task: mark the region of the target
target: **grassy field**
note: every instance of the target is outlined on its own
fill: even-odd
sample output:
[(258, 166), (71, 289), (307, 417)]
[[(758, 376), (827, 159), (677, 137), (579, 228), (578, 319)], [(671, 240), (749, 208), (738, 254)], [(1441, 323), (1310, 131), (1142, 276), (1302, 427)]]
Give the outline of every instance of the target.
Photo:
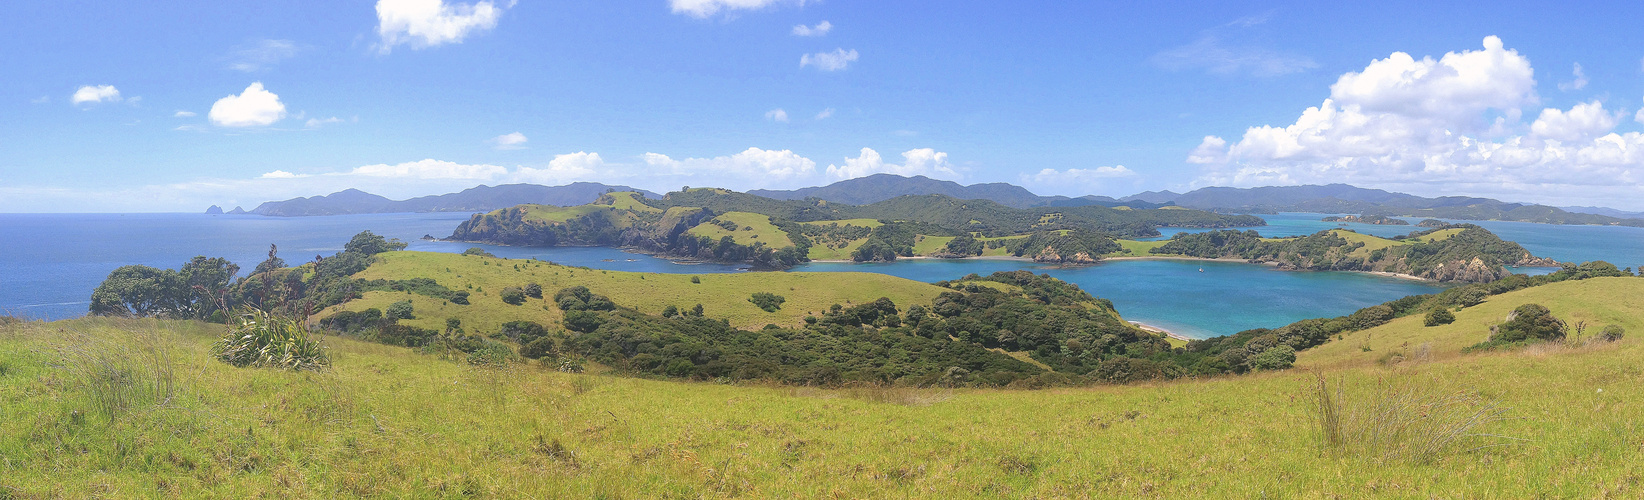
[[(810, 249), (807, 255), (811, 260), (850, 260), (853, 252), (867, 241), (866, 237), (853, 240), (837, 248), (831, 248), (825, 244), (815, 243)], [(870, 228), (877, 228), (883, 224), (873, 219), (844, 219), (801, 223), (807, 225), (823, 226), (827, 225), (838, 226), (852, 226)]]
[[(557, 326), (563, 315), (551, 302), (554, 291), (581, 284), (623, 306), (658, 315), (670, 304), (685, 310), (700, 302), (708, 317), (728, 319), (737, 328), (756, 328), (768, 324), (799, 326), (806, 315), (819, 315), (833, 304), (859, 304), (887, 296), (901, 307), (928, 303), (945, 289), (933, 285), (875, 273), (795, 273), (773, 272), (695, 275), (701, 283), (691, 283), (693, 275), (625, 272), (581, 269), (535, 261), (419, 252), (395, 252), (380, 255), (379, 262), (355, 277), (366, 279), (389, 279), (430, 278), (451, 289), (471, 291), (470, 305), (459, 305), (421, 295), (389, 291), (367, 292), (364, 297), (327, 310), (327, 314), (342, 310), (384, 309), (395, 301), (412, 300), (417, 318), (406, 323), (422, 328), (443, 329), (446, 317), (458, 317), (469, 331), (493, 332), (504, 322), (521, 319)], [(528, 299), (524, 305), (514, 306), (501, 301), (502, 288), (535, 282), (544, 288), (544, 299)], [(781, 309), (769, 314), (747, 301), (753, 292), (770, 292), (787, 298)]]
[[(727, 212), (688, 230), (692, 235), (705, 236), (717, 241), (726, 236), (731, 236), (737, 244), (751, 246), (757, 242), (762, 242), (772, 248), (777, 249), (794, 246), (784, 231), (772, 224), (768, 216), (746, 212)], [(732, 231), (714, 223), (716, 221), (728, 221), (737, 225), (737, 230)]]
[(1107, 255), (1111, 257), (1120, 256), (1149, 256), (1152, 249), (1159, 247), (1169, 242), (1169, 240), (1147, 241), (1125, 240), (1116, 240), (1122, 251)]
[(562, 207), (547, 205), (520, 205), (525, 211), (525, 219), (530, 220), (537, 220), (562, 223), (577, 217), (595, 213), (614, 210), (613, 207), (598, 205), (583, 205), (568, 207)]
[(651, 213), (660, 212), (661, 210), (645, 204), (639, 201), (640, 194), (633, 192), (614, 192), (609, 194), (613, 200), (610, 206), (616, 209), (623, 210), (631, 210)]
[[(1092, 498), (1638, 498), (1644, 491), (1644, 397), (1642, 279), (1613, 278), (1514, 292), (1462, 313), (1455, 330), (1421, 328), (1405, 319), (1369, 332), (1375, 354), (1400, 335), (1432, 344), (1430, 357), (1383, 366), (1358, 353), (1357, 337), (1302, 354), (1300, 361), (1340, 388), (1347, 404), (1367, 404), (1386, 389), (1473, 396), (1508, 409), (1507, 417), (1478, 431), (1515, 439), (1485, 438), (1424, 462), (1328, 451), (1313, 428), (1312, 375), (1306, 369), (1195, 381), (1040, 391), (735, 386), (557, 373), (534, 365), (488, 368), (468, 366), (397, 348), (327, 337), (335, 368), (319, 373), (236, 368), (210, 359), (206, 348), (222, 327), (200, 323), (96, 319), (49, 323), (10, 323), (0, 327), (0, 491), (9, 497), (230, 497), (328, 498), (358, 496), (556, 498)], [(1478, 321), (1526, 301), (1540, 301), (1563, 317), (1618, 321), (1630, 335), (1618, 344), (1463, 356), (1455, 348), (1480, 338)], [(126, 397), (114, 411), (99, 410), (112, 394)], [(115, 379), (99, 375), (106, 364), (124, 368)]]

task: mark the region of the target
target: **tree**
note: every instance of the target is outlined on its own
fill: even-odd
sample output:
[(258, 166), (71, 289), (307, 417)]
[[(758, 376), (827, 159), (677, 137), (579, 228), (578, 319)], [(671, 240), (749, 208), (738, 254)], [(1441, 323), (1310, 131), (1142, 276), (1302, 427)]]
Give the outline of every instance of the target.
[(1276, 370), (1287, 369), (1293, 366), (1296, 359), (1296, 352), (1289, 345), (1280, 345), (1269, 348), (1257, 355), (1250, 357), (1247, 361), (1248, 366), (1255, 370)]
[(501, 293), (501, 297), (504, 302), (511, 305), (521, 305), (525, 303), (527, 295), (521, 288), (515, 287), (506, 287)]
[(756, 292), (751, 295), (749, 301), (763, 310), (767, 312), (773, 313), (780, 310), (781, 306), (785, 301), (784, 297), (766, 292)]
[(285, 261), (277, 256), (277, 245), (271, 244), (266, 260), (256, 266), (253, 274), (263, 274), (286, 267)]
[(1565, 323), (1553, 316), (1549, 309), (1538, 304), (1526, 304), (1514, 309), (1506, 322), (1494, 328), (1489, 341), (1496, 342), (1518, 342), (1530, 340), (1559, 340), (1565, 338)]
[(392, 303), (386, 310), (386, 318), (397, 320), (404, 319), (414, 319), (414, 308), (412, 302), (407, 300)]
[(534, 283), (529, 283), (524, 288), (524, 292), (528, 297), (541, 299), (543, 297), (543, 291), (541, 285)]
[(174, 291), (180, 306), (179, 314), (188, 317), (202, 319), (210, 316), (219, 309), (233, 307), (228, 302), (228, 287), (240, 268), (225, 258), (210, 258), (198, 256), (184, 264), (179, 272), (179, 289)]
[(1425, 326), (1431, 327), (1452, 323), (1456, 320), (1454, 314), (1445, 307), (1436, 307), (1426, 314), (1424, 322)]
[(405, 249), (409, 245), (397, 239), (386, 239), (367, 230), (354, 236), (344, 247), (344, 252), (366, 255), (374, 255), (380, 253)]
[(93, 291), (89, 312), (94, 315), (111, 316), (134, 316), (141, 317), (171, 314), (179, 309), (175, 294), (180, 279), (176, 272), (139, 265), (128, 265), (116, 269)]

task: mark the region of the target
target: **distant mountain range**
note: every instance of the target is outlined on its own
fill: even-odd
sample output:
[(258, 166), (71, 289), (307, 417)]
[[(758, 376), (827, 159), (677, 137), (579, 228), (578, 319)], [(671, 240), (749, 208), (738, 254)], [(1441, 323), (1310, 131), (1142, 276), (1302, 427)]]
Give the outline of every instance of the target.
[(811, 198), (854, 205), (867, 205), (906, 195), (919, 196), (937, 194), (959, 199), (985, 199), (1013, 208), (1090, 206), (1095, 205), (1112, 207), (1126, 205), (1136, 208), (1156, 208), (1162, 204), (1132, 201), (1127, 203), (1107, 196), (1086, 196), (1075, 198), (1063, 196), (1039, 196), (1019, 186), (1006, 183), (984, 183), (965, 186), (951, 181), (937, 180), (922, 176), (906, 177), (893, 174), (876, 174), (869, 176), (841, 181), (826, 186), (810, 187), (793, 190), (750, 190), (748, 194), (783, 200), (800, 200)]
[[(989, 200), (1012, 208), (1100, 206), (1144, 209), (1173, 206), (1229, 213), (1312, 212), (1470, 220), (1495, 220), (1545, 223), (1644, 226), (1644, 214), (1597, 207), (1561, 207), (1507, 202), (1486, 198), (1451, 196), (1433, 198), (1340, 184), (1247, 188), (1211, 187), (1187, 192), (1149, 191), (1117, 199), (1103, 196), (1041, 196), (1009, 183), (962, 184), (919, 176), (907, 177), (891, 174), (878, 174), (824, 185), (793, 190), (751, 190), (748, 194), (780, 200), (817, 199), (849, 205), (867, 205), (905, 196), (940, 195), (962, 200)], [(607, 191), (637, 191), (649, 198), (661, 198), (658, 194), (625, 186), (582, 182), (553, 187), (525, 184), (475, 187), (456, 193), (397, 201), (352, 189), (328, 195), (264, 203), (246, 213), (277, 216), (290, 216), (409, 212), (483, 212), (526, 203), (566, 206), (588, 204)], [(220, 207), (213, 206), (207, 213), (224, 213)]]
[[(604, 193), (610, 191), (636, 191), (648, 197), (657, 198), (658, 194), (626, 186), (579, 182), (567, 185), (553, 187), (529, 184), (514, 184), (495, 186), (480, 186), (445, 195), (427, 196), (398, 201), (354, 189), (349, 189), (328, 195), (266, 202), (246, 213), (273, 216), (304, 216), (383, 213), (440, 212), (484, 212), (521, 204), (537, 204), (569, 206), (591, 203)], [(221, 208), (214, 206), (216, 213), (221, 213)]]

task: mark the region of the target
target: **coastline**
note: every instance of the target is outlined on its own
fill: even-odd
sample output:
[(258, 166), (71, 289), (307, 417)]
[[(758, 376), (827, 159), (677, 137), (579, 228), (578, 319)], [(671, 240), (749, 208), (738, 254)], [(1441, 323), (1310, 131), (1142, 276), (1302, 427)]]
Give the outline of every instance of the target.
[(1172, 339), (1189, 342), (1197, 339), (1187, 337), (1157, 326), (1135, 321), (1127, 321), (1132, 325), (1142, 330), (1158, 334), (1162, 334)]

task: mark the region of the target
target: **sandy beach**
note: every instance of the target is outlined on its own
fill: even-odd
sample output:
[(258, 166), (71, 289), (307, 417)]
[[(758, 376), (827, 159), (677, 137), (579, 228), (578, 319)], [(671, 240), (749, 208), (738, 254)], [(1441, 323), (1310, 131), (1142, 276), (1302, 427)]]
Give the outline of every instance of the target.
[(1170, 331), (1156, 326), (1134, 321), (1130, 321), (1131, 324), (1143, 330), (1155, 333), (1163, 334), (1173, 339), (1184, 341), (1188, 341), (1197, 340)]

